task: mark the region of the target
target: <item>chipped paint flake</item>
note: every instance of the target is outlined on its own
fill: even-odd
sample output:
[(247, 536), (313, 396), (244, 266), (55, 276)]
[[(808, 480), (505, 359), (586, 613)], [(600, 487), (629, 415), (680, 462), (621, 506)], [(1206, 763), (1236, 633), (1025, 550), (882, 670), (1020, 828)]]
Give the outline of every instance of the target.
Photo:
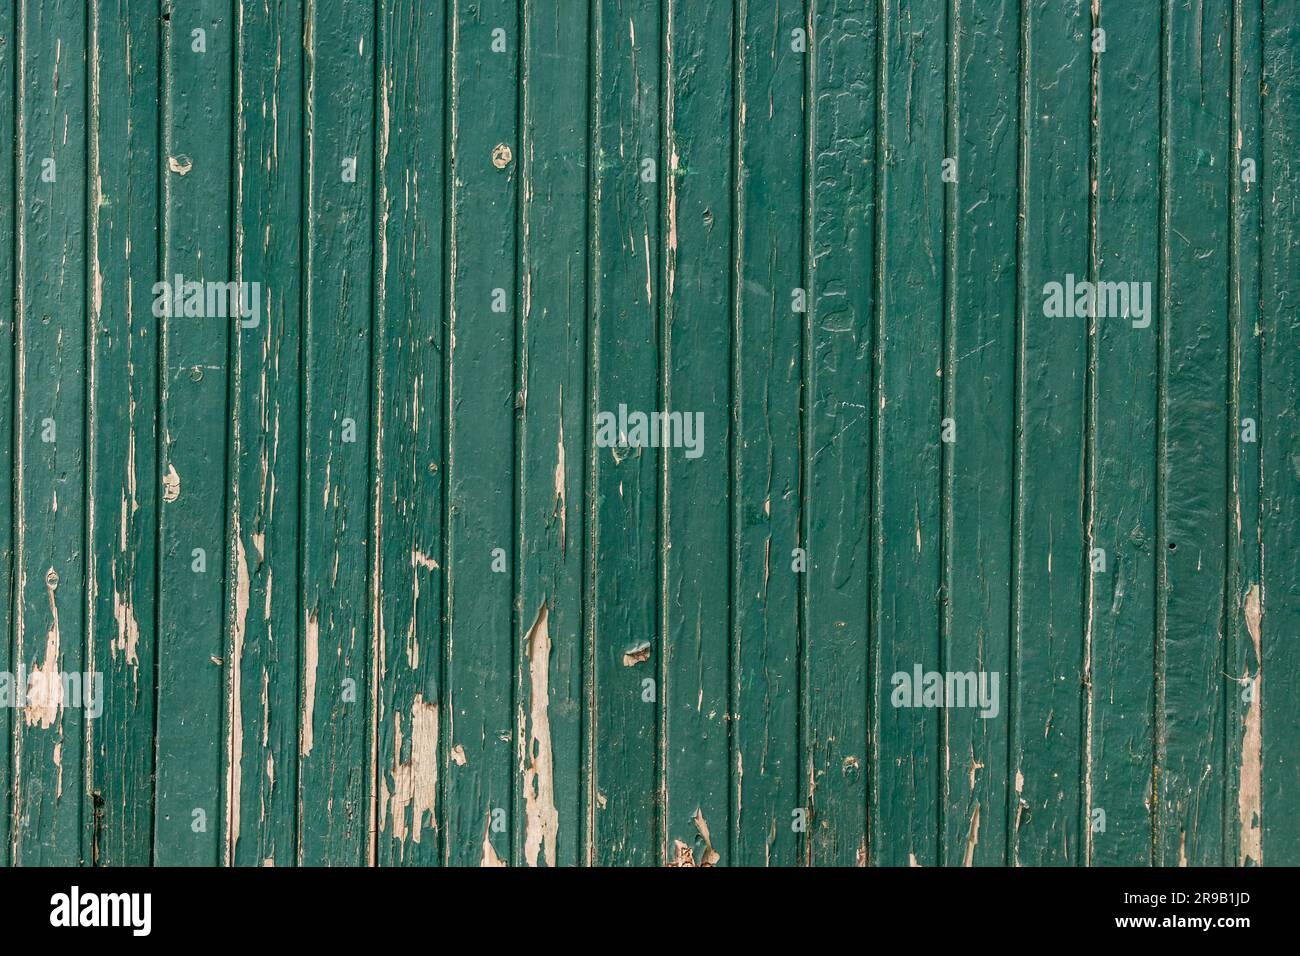
[(110, 645), (110, 651), (115, 659), (118, 652), (123, 652), (125, 662), (135, 668), (138, 676), (138, 656), (139, 626), (130, 599), (115, 587), (113, 597), (113, 614), (117, 629), (117, 635)]
[(164, 489), (163, 500), (168, 503), (176, 501), (180, 497), (181, 482), (180, 477), (173, 465), (169, 463), (167, 473), (162, 477), (162, 481)]
[(622, 660), (624, 666), (630, 667), (649, 660), (651, 653), (652, 645), (648, 642), (642, 642), (624, 652)]
[(972, 812), (963, 860), (963, 867), (972, 867), (974, 863), (974, 854), (978, 843), (980, 819), (980, 802), (976, 801)]
[(306, 623), (304, 657), (303, 719), (300, 734), (300, 752), (303, 757), (309, 755), (313, 747), (314, 729), (314, 711), (318, 660), (319, 626), (317, 610), (313, 609), (309, 614)]

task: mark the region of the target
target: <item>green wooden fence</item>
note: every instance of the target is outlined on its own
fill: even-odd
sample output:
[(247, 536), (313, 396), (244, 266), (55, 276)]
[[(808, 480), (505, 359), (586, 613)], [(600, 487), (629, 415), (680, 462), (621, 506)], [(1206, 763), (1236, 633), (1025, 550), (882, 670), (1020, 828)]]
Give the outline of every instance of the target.
[(12, 864), (811, 864), (948, 865), (1300, 863), (1297, 313), (1300, 302), (1300, 11), (1293, 0), (397, 0), (86, 0), (0, 1), (0, 211), (0, 469), (12, 482), (0, 501), (1, 861)]

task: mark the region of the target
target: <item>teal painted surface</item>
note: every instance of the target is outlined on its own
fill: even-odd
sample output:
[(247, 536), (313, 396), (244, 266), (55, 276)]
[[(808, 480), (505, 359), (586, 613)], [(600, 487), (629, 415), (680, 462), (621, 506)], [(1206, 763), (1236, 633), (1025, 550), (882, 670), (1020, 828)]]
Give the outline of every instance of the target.
[[(0, 861), (11, 865), (1250, 865), (1300, 863), (1297, 390), (1299, 27), (1288, 0), (872, 0), (395, 2), (336, 0), (44, 3), (0, 4), (0, 277), (1, 673), (91, 673), (100, 696), (15, 700), (12, 678), (0, 714)], [(1044, 287), (1073, 281), (1150, 283), (1145, 309), (1050, 316)], [(899, 684), (928, 673), (968, 675), (997, 692), (979, 706), (932, 706)], [(206, 295), (167, 314), (155, 285), (248, 283), (254, 311), (234, 317)], [(672, 447), (652, 445), (619, 410), (685, 414)]]

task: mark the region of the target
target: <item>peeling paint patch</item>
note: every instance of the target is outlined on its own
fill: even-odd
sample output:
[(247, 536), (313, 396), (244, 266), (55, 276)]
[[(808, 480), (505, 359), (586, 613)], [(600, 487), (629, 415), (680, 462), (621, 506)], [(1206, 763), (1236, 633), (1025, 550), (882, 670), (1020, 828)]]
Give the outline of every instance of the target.
[(485, 825), (482, 846), (482, 855), (480, 867), (503, 867), (507, 865), (497, 854), (490, 841), (491, 823), (491, 813), (489, 810)]
[(313, 746), (314, 722), (314, 712), (318, 659), (319, 627), (317, 611), (313, 609), (309, 614), (306, 623), (304, 657), (304, 674), (303, 719), (300, 734), (300, 752), (303, 757), (309, 755)]
[(392, 789), (388, 788), (387, 780), (382, 782), (383, 798), (386, 804), (386, 816), (392, 819), (392, 833), (398, 841), (404, 843), (409, 835), (416, 844), (420, 843), (427, 813), (429, 820), (428, 826), (436, 829), (437, 751), (439, 719), (437, 703), (425, 703), (422, 694), (415, 694), (411, 709), (411, 738), (408, 760), (401, 762), (404, 741), (401, 712), (394, 713), (394, 763), (391, 769)]
[(191, 159), (187, 156), (176, 156), (168, 157), (168, 167), (170, 171), (182, 176), (188, 174), (191, 170), (193, 165)]
[(525, 815), (524, 857), (529, 866), (536, 866), (541, 852), (547, 866), (554, 867), (556, 863), (557, 836), (559, 821), (554, 796), (554, 764), (549, 719), (549, 661), (551, 645), (548, 624), (548, 607), (544, 599), (525, 640), (525, 650), (529, 664), (530, 692), (527, 733), (519, 734), (525, 750), (520, 761), (524, 787)]
[(667, 864), (670, 867), (697, 867), (693, 853), (689, 846), (679, 839), (674, 839), (674, 848), (672, 857)]
[(58, 661), (60, 653), (60, 633), (59, 618), (55, 595), (59, 579), (57, 572), (51, 566), (45, 577), (52, 624), (47, 631), (44, 652), (41, 663), (33, 666), (29, 682), (30, 686), (42, 688), (40, 693), (30, 693), (24, 712), (25, 722), (28, 727), (38, 724), (43, 729), (48, 729), (58, 718), (63, 706), (63, 685), (58, 675)]
[(719, 861), (720, 855), (713, 849), (709, 828), (699, 808), (697, 808), (694, 820), (698, 831), (705, 844), (705, 848), (701, 858), (701, 866), (713, 866)]
[(652, 645), (648, 642), (643, 642), (624, 652), (622, 660), (624, 665), (630, 667), (649, 660), (651, 653)]
[[(1239, 861), (1243, 866), (1248, 862), (1258, 865), (1263, 863), (1262, 846), (1261, 794), (1262, 782), (1261, 687), (1262, 675), (1258, 669), (1262, 664), (1261, 635), (1262, 605), (1260, 584), (1251, 584), (1245, 596), (1243, 611), (1248, 631), (1252, 641), (1257, 670), (1253, 682), (1253, 693), (1245, 716), (1238, 795), (1240, 834)], [(1242, 679), (1243, 683), (1251, 683), (1248, 666)]]
[(557, 461), (554, 478), (554, 493), (560, 526), (561, 548), (561, 553), (565, 553), (567, 542), (567, 534), (566, 461), (564, 441), (563, 418), (563, 410), (561, 406), (557, 447)]
[(113, 611), (117, 629), (117, 636), (109, 645), (114, 658), (119, 651), (124, 652), (125, 662), (137, 668), (138, 673), (138, 652), (139, 630), (138, 623), (129, 600), (115, 587), (113, 596), (114, 606)]
[(176, 501), (180, 495), (180, 488), (181, 484), (180, 477), (173, 465), (169, 463), (167, 473), (162, 477), (162, 481), (164, 489), (163, 500), (168, 503)]
[(227, 782), (228, 816), (226, 855), (228, 864), (233, 865), (240, 829), (240, 813), (242, 782), (242, 746), (243, 742), (242, 703), (242, 658), (250, 599), (251, 584), (246, 553), (236, 517), (234, 532), (236, 552), (235, 573), (236, 579), (234, 616), (232, 634), (230, 681), (230, 713), (227, 742)]
[(974, 855), (979, 837), (980, 811), (980, 802), (976, 801), (971, 817), (963, 860), (963, 867), (972, 867), (974, 863)]
[(679, 839), (674, 840), (673, 855), (667, 865), (671, 867), (713, 867), (720, 859), (720, 855), (714, 850), (708, 825), (701, 811), (698, 807), (692, 820), (704, 845), (698, 863), (691, 847)]

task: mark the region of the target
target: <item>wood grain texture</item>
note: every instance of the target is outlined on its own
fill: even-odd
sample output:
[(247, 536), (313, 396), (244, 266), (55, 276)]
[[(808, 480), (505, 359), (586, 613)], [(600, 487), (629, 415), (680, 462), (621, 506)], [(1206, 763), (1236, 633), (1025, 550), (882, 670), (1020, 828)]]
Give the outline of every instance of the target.
[[(1287, 0), (740, 0), (728, 5), (666, 0), (274, 0), (12, 1), (0, 5), (0, 221), (0, 554), (0, 864), (277, 866), (1172, 865), (1300, 864), (1297, 661), (1297, 250), (1300, 27)], [(32, 697), (31, 682), (77, 674), (52, 697)]]

